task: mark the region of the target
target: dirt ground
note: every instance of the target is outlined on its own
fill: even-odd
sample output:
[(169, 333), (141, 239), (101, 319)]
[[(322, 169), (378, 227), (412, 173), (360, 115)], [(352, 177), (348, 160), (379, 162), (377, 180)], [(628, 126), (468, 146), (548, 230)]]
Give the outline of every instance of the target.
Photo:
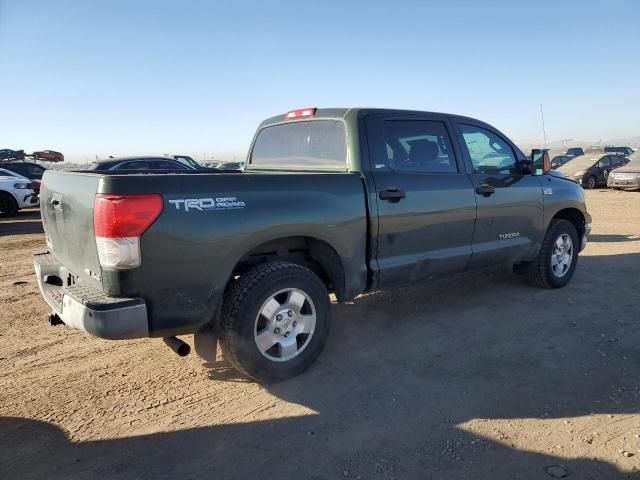
[(531, 479), (560, 478), (593, 479), (640, 478), (640, 192), (593, 191), (587, 193), (594, 229), (589, 246), (581, 256), (575, 277), (568, 287), (554, 291), (536, 289), (503, 269), (467, 274), (410, 289), (363, 296), (352, 303), (333, 306), (334, 324), (327, 349), (308, 373), (289, 381), (265, 388), (240, 376), (219, 357), (215, 368), (207, 369), (196, 355), (179, 358), (159, 340), (103, 341), (65, 327), (49, 327), (45, 320), (48, 309), (39, 294), (30, 259), (31, 252), (45, 248), (37, 211), (26, 211), (15, 219), (0, 221), (0, 479), (174, 478), (267, 479)]

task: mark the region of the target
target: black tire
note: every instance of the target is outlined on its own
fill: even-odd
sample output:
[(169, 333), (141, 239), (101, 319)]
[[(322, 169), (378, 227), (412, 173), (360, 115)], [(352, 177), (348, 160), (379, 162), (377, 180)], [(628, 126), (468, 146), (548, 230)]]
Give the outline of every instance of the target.
[(584, 188), (587, 189), (594, 189), (597, 185), (597, 181), (595, 177), (593, 176), (589, 176), (586, 181), (584, 185)]
[[(540, 250), (536, 259), (527, 265), (527, 277), (529, 282), (533, 285), (543, 288), (559, 288), (563, 287), (571, 280), (578, 262), (578, 252), (580, 247), (578, 235), (575, 226), (569, 221), (562, 219), (553, 219), (546, 233)], [(565, 234), (570, 235), (573, 246), (572, 262), (566, 273), (562, 276), (557, 276), (553, 271), (551, 264), (551, 258), (554, 245), (558, 238)]]
[[(262, 264), (251, 269), (242, 275), (226, 294), (222, 312), (220, 343), (225, 358), (237, 369), (244, 374), (262, 383), (271, 383), (291, 378), (308, 369), (321, 353), (327, 341), (330, 328), (330, 304), (327, 289), (319, 277), (309, 269), (300, 265), (279, 261)], [(259, 350), (254, 337), (259, 312), (265, 302), (272, 296), (282, 290), (292, 288), (299, 289), (311, 299), (315, 308), (316, 318), (315, 328), (306, 346), (293, 359), (282, 361), (275, 361), (268, 358)]]
[(0, 217), (9, 217), (17, 215), (18, 210), (18, 205), (14, 197), (10, 194), (6, 192), (0, 192)]

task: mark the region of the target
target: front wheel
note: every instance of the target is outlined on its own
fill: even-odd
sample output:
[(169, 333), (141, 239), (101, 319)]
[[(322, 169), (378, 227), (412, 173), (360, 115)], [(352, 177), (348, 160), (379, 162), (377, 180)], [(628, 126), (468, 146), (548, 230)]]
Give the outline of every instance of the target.
[(579, 241), (575, 226), (569, 221), (562, 219), (553, 219), (548, 229), (537, 257), (534, 261), (527, 265), (528, 280), (534, 285), (545, 288), (560, 288), (565, 286), (570, 280), (574, 274), (578, 259)]
[(325, 285), (317, 275), (304, 266), (286, 262), (271, 262), (254, 267), (243, 274), (226, 295), (222, 315), (220, 342), (225, 358), (238, 370), (263, 384), (284, 380), (302, 373), (315, 361), (322, 351), (328, 338), (330, 323), (330, 303)]

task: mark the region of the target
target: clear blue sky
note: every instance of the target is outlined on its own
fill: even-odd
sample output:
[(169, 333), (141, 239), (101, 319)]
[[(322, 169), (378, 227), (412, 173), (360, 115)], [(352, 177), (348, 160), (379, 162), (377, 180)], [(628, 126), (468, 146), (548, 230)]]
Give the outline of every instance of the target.
[(490, 122), (522, 144), (541, 138), (539, 104), (544, 103), (548, 136), (553, 140), (568, 138), (591, 140), (640, 135), (640, 2), (636, 0), (582, 1), (369, 1), (116, 1), (0, 0), (0, 105), (0, 148), (56, 149), (78, 160), (98, 154), (191, 153), (221, 156), (245, 152), (256, 125), (265, 117), (306, 106), (376, 106), (420, 109), (465, 114)]

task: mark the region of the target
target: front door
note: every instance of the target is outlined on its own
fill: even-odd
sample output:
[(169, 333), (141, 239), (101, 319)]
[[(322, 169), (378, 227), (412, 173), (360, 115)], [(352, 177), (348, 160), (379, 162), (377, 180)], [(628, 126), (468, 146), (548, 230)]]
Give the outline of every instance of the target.
[(378, 287), (401, 285), (422, 280), (438, 274), (464, 270), (469, 264), (476, 211), (476, 199), (470, 179), (464, 172), (464, 164), (454, 150), (450, 136), (451, 128), (446, 117), (417, 115), (399, 116), (376, 114), (366, 118), (372, 176), (376, 191), (378, 231), (377, 246), (374, 250), (379, 275)]
[(543, 191), (539, 177), (523, 171), (524, 156), (501, 134), (486, 125), (457, 122), (458, 139), (464, 151), (474, 188), (477, 205), (477, 217), (475, 231), (473, 236), (471, 268), (533, 259), (543, 239)]

